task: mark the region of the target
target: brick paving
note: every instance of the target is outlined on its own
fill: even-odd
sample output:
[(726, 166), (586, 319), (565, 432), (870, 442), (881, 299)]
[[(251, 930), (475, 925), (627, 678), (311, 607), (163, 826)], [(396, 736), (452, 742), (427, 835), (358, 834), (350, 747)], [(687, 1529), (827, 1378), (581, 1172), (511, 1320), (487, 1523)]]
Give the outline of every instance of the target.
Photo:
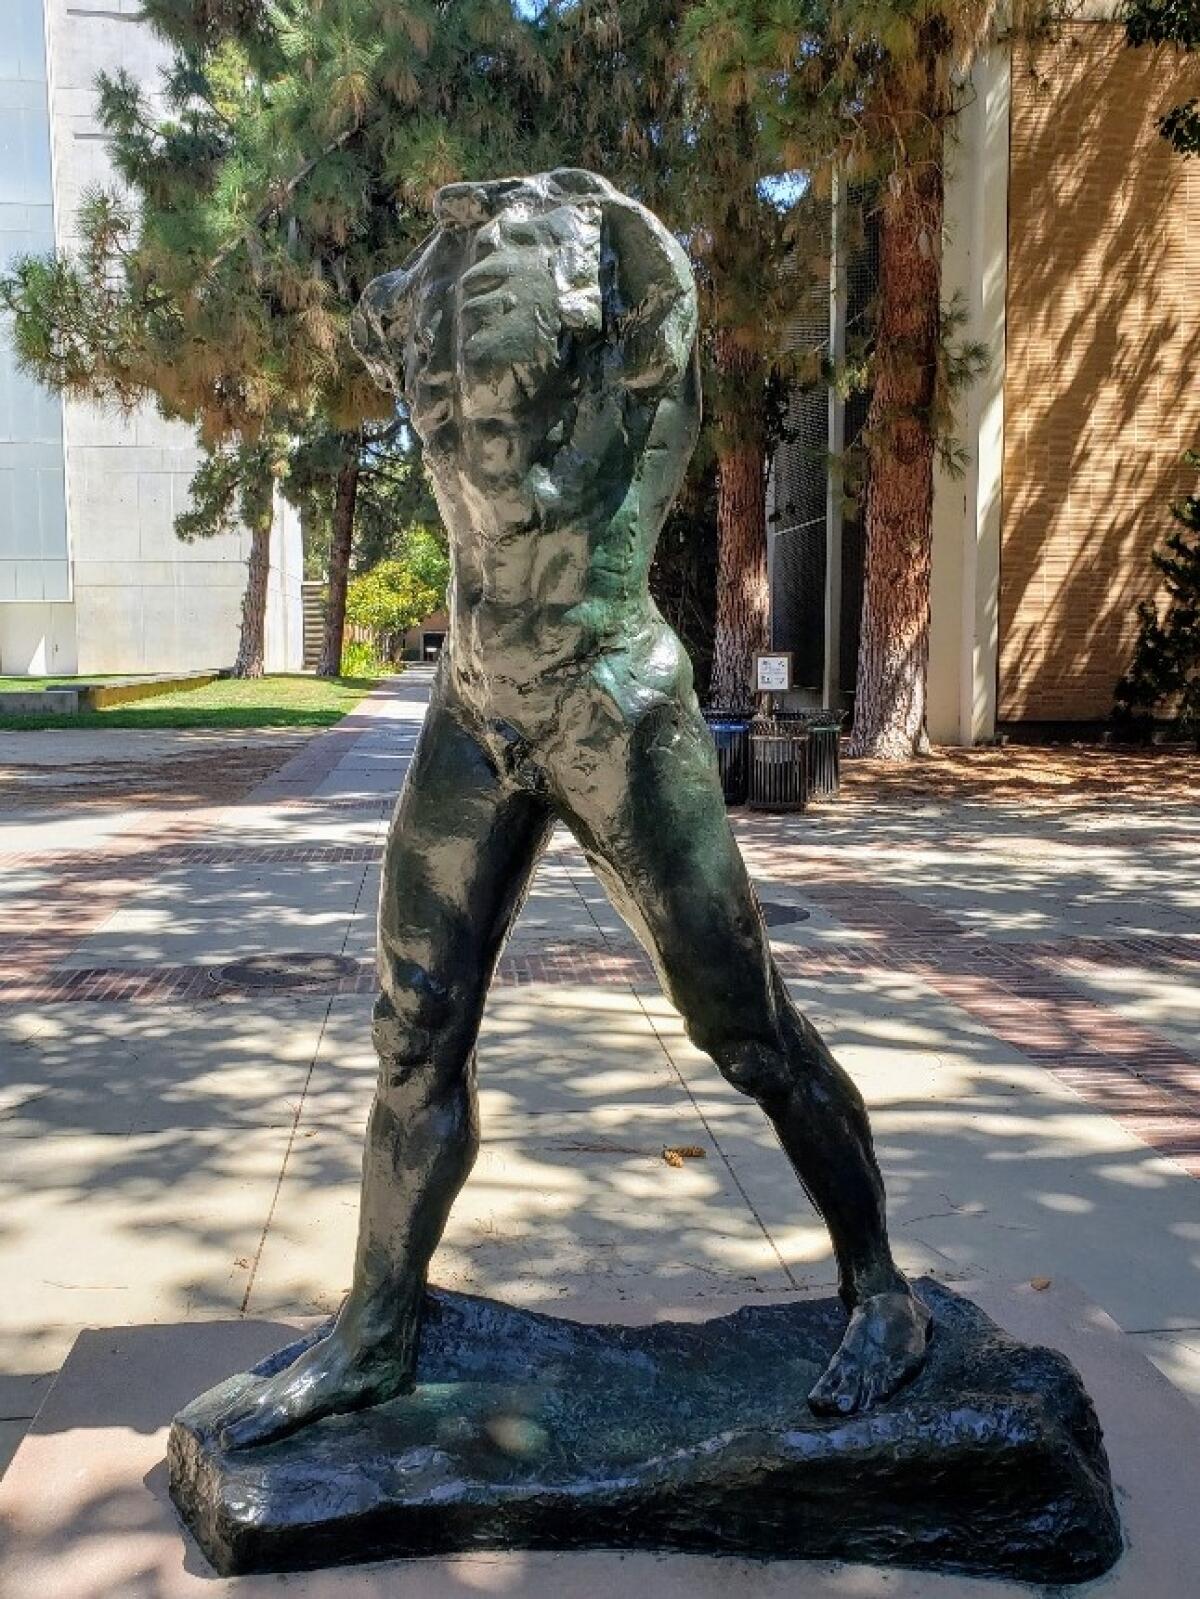
[[(1200, 1178), (1200, 1053), (1122, 1016), (1086, 990), (1079, 979), (1132, 964), (1155, 973), (1190, 973), (1200, 967), (1200, 927), (1159, 936), (1069, 936), (1042, 940), (986, 938), (947, 911), (882, 880), (874, 868), (913, 846), (893, 842), (845, 857), (780, 819), (736, 816), (735, 827), (756, 876), (787, 886), (835, 925), (820, 938), (776, 942), (776, 958), (785, 977), (802, 980), (845, 974), (904, 974), (927, 986), (1001, 1041), (1110, 1115), (1142, 1141)], [(219, 963), (62, 964), (115, 914), (173, 871), (208, 868), (371, 867), (382, 859), (382, 843), (236, 843), (242, 802), (300, 813), (306, 808), (382, 819), (391, 801), (388, 793), (317, 794), (372, 725), (378, 702), (369, 700), (336, 727), (314, 737), (263, 779), (260, 762), (243, 769), (261, 780), (227, 778), (220, 799), (183, 815), (172, 809), (149, 810), (128, 830), (94, 850), (12, 850), (0, 855), (0, 867), (18, 887), (0, 913), (0, 1014), (13, 1007), (64, 1002), (143, 1005), (235, 1004), (260, 995), (224, 978)], [(500, 961), (496, 981), (502, 988), (544, 984), (642, 988), (655, 982), (651, 961), (630, 940), (601, 930), (600, 938), (545, 937), (515, 941)], [(348, 974), (298, 993), (369, 994), (375, 987), (374, 961), (364, 956)], [(944, 848), (969, 851), (981, 834), (958, 829), (949, 816), (938, 835)], [(551, 855), (561, 867), (587, 875), (582, 854), (560, 844)], [(1094, 848), (1126, 835), (1112, 822), (1092, 839)], [(861, 776), (852, 783), (850, 809), (865, 803)], [(1054, 847), (1036, 841), (1021, 853), (1043, 859)], [(1178, 758), (1172, 758), (1173, 784), (1181, 783)]]
[[(79, 1325), (331, 1307), (351, 1256), (364, 1111), (374, 1071), (366, 1013), (374, 990), (373, 905), (387, 817), (420, 725), (421, 673), (371, 698), (335, 729), (226, 762), (218, 739), (65, 745), (0, 737), (0, 1269), (19, 1287), (0, 1311), (0, 1468)], [(1200, 1027), (1186, 1009), (1200, 989), (1200, 814), (1187, 760), (983, 751), (896, 775), (850, 764), (843, 800), (795, 818), (734, 814), (733, 823), (764, 901), (809, 913), (770, 919), (778, 966), (833, 1040), (869, 1101), (905, 1268), (955, 1279), (1073, 1276), (1188, 1390), (1200, 1396), (1200, 1288), (1193, 1240), (1200, 1235)], [(557, 833), (499, 970), (482, 1042), (485, 1141), (478, 1174), (457, 1208), (438, 1270), (469, 1291), (596, 1295), (778, 1291), (830, 1281), (823, 1231), (798, 1203), (793, 1177), (756, 1113), (688, 1048), (647, 958), (610, 908), (576, 844)], [(274, 991), (233, 982), (232, 963), (291, 954), (328, 957), (336, 980)], [(714, 1158), (670, 1174), (658, 1155), (664, 1142), (705, 1144)]]

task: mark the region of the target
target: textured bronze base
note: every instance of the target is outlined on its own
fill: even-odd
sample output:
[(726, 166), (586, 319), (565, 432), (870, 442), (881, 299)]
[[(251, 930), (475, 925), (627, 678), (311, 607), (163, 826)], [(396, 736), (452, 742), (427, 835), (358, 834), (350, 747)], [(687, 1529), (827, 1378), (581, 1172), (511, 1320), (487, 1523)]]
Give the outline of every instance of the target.
[[(210, 1561), (223, 1574), (284, 1570), (482, 1548), (652, 1548), (865, 1561), (1063, 1583), (1096, 1577), (1120, 1554), (1121, 1536), (1100, 1428), (1079, 1376), (1064, 1356), (1014, 1341), (968, 1301), (925, 1279), (917, 1286), (936, 1316), (936, 1331), (926, 1368), (903, 1393), (867, 1416), (837, 1422), (813, 1417), (804, 1397), (839, 1340), (846, 1317), (834, 1299), (750, 1306), (720, 1320), (635, 1327), (583, 1325), (459, 1294), (431, 1292), (415, 1394), (371, 1409), (326, 1420), (271, 1446), (226, 1453), (209, 1427), (246, 1378), (236, 1376), (193, 1402), (174, 1422), (168, 1446), (172, 1496)], [(287, 1351), (257, 1370), (277, 1368)]]

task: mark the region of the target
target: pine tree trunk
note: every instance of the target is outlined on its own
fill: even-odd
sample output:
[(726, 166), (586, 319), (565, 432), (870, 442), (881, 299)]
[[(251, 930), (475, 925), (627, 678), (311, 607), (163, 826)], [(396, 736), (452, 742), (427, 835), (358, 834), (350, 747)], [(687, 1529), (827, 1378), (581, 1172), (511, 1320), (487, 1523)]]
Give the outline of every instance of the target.
[(265, 624), (270, 564), (270, 542), (273, 517), (269, 514), (256, 520), (253, 526), (246, 587), (242, 603), (240, 640), (233, 675), (239, 678), (261, 678), (265, 669)]
[(880, 219), (880, 273), (874, 383), (867, 423), (868, 448), (863, 605), (851, 754), (902, 762), (928, 748), (925, 720), (929, 637), (934, 441), (932, 410), (935, 393), (940, 330), (941, 248), (944, 194), (940, 151), (907, 175), (898, 193), (888, 194)]
[(744, 708), (752, 703), (754, 653), (767, 647), (769, 606), (766, 533), (765, 450), (761, 442), (740, 443), (718, 458), (718, 564), (715, 629), (710, 704), (723, 708)]
[(766, 529), (766, 449), (763, 425), (764, 387), (760, 361), (725, 334), (717, 339), (718, 397), (723, 414), (718, 420), (717, 489), (718, 560), (715, 623), (709, 704), (722, 709), (747, 709), (752, 703), (754, 653), (767, 647), (769, 612)]
[(340, 675), (344, 636), (347, 589), (360, 470), (359, 453), (359, 435), (355, 432), (347, 441), (348, 454), (337, 475), (328, 570), (327, 598), (322, 648), (316, 671), (320, 677), (334, 678)]

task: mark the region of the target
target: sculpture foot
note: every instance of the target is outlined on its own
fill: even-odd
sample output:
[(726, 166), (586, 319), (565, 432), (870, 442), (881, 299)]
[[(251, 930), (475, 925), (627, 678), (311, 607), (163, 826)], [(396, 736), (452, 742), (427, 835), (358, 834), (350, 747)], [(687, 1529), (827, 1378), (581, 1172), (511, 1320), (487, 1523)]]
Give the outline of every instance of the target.
[(846, 1416), (862, 1412), (892, 1395), (917, 1373), (924, 1361), (931, 1325), (930, 1312), (911, 1291), (905, 1288), (868, 1297), (854, 1308), (843, 1340), (826, 1370), (809, 1395), (810, 1408), (818, 1415)]
[(214, 1423), (221, 1445), (227, 1449), (250, 1448), (280, 1439), (328, 1415), (347, 1412), (385, 1402), (413, 1388), (413, 1360), (397, 1357), (396, 1351), (414, 1342), (393, 1333), (386, 1341), (367, 1342), (343, 1330), (339, 1323), (325, 1336), (302, 1351), (290, 1365), (248, 1387)]

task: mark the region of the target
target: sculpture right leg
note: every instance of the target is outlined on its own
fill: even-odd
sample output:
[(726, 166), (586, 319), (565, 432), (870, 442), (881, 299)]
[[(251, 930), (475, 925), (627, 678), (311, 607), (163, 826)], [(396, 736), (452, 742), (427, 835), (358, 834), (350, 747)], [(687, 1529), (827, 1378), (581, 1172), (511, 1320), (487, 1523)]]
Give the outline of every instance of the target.
[(292, 1364), (241, 1395), (221, 1420), (223, 1441), (233, 1448), (268, 1442), (325, 1415), (381, 1402), (412, 1387), (425, 1276), (454, 1200), (471, 1169), (478, 1147), (474, 1052), (483, 1005), (496, 962), (553, 821), (543, 799), (504, 784), (472, 735), (434, 699), (395, 815), (385, 855), (379, 922), (380, 995), (375, 1008), (374, 1036), (379, 1059), (379, 1082), (367, 1130), (358, 1243), (351, 1291), (329, 1336), (302, 1352)]

